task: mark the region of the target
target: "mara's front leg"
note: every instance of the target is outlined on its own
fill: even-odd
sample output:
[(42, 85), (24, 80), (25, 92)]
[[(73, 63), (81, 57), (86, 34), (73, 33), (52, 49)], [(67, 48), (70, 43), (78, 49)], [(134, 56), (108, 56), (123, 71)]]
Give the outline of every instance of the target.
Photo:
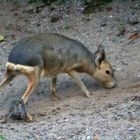
[(85, 94), (85, 96), (89, 98), (90, 96), (90, 92), (89, 91), (82, 81), (78, 78), (77, 73), (77, 72), (73, 70), (68, 73), (74, 80), (79, 86), (81, 89)]
[(52, 77), (51, 81), (51, 85), (50, 89), (53, 97), (55, 100), (59, 100), (61, 98), (57, 96), (56, 93), (56, 88), (57, 76), (55, 75), (56, 76)]

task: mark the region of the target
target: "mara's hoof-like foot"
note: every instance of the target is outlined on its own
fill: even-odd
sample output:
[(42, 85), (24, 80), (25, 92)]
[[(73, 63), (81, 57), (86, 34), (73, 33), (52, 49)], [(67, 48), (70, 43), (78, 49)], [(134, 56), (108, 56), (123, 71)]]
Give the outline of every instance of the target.
[(53, 90), (51, 90), (52, 95), (51, 93), (51, 95), (53, 100), (55, 101), (59, 101), (61, 98), (57, 96), (55, 91)]
[(88, 93), (84, 95), (88, 98), (92, 97), (91, 96), (91, 95), (92, 94)]
[(55, 101), (60, 101), (61, 99), (61, 98), (55, 95), (52, 95), (52, 99)]
[(31, 116), (27, 111), (27, 116), (25, 121), (29, 123), (30, 123), (34, 122), (33, 117), (34, 116)]

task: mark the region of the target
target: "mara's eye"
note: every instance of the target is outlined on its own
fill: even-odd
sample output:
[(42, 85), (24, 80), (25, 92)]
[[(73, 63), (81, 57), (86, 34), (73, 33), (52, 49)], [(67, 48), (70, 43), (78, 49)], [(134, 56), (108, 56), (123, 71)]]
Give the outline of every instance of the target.
[(104, 71), (106, 72), (106, 74), (110, 75), (110, 71), (108, 70)]

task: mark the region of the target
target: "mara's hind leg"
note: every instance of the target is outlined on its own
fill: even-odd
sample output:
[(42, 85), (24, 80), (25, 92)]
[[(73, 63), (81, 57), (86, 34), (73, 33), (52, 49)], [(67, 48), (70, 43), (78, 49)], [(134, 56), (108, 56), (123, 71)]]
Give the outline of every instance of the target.
[[(25, 74), (29, 80), (29, 82), (28, 86), (26, 90), (21, 98), (24, 103), (25, 104), (26, 104), (29, 98), (34, 91), (38, 84), (40, 79), (40, 72), (38, 68), (35, 68), (32, 72), (28, 72), (28, 70), (26, 71), (25, 69)], [(31, 115), (27, 112), (28, 120), (28, 121), (32, 121), (33, 119)]]
[(28, 80), (29, 78), (29, 83), (27, 88), (22, 97), (21, 98), (25, 104), (26, 102), (27, 104), (28, 99), (35, 89), (39, 81), (39, 79), (38, 75), (34, 74), (36, 73), (34, 72), (28, 75), (27, 76)]
[(57, 96), (56, 93), (56, 88), (57, 76), (54, 76), (53, 78), (52, 76), (51, 85), (50, 89), (54, 99), (57, 100), (59, 100), (61, 98)]
[(9, 82), (13, 80), (16, 76), (17, 74), (9, 70), (6, 70), (4, 77), (1, 83), (0, 84), (0, 89), (4, 88), (8, 83), (9, 85)]
[[(30, 96), (34, 91), (37, 86), (38, 82), (39, 82), (40, 76), (41, 71), (39, 66), (32, 67), (32, 66), (19, 65), (19, 64), (16, 65), (12, 63), (9, 63), (8, 66), (9, 67), (14, 70), (18, 72), (19, 74), (23, 74), (23, 75), (27, 76), (27, 77), (29, 81), (27, 88), (23, 95), (22, 95), (21, 99), (23, 102), (23, 104), (26, 104), (28, 100), (28, 99)], [(32, 121), (32, 117), (28, 112), (27, 110), (26, 114), (27, 114), (28, 121)], [(23, 108), (23, 110), (26, 110), (26, 108)]]

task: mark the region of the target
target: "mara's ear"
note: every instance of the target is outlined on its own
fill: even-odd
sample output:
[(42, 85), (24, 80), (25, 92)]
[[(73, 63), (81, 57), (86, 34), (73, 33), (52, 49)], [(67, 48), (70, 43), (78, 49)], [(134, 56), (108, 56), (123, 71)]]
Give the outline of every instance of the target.
[(106, 57), (104, 49), (102, 45), (99, 45), (99, 46), (96, 52), (95, 53), (96, 56), (95, 61), (96, 66), (99, 67), (102, 61), (106, 59)]

